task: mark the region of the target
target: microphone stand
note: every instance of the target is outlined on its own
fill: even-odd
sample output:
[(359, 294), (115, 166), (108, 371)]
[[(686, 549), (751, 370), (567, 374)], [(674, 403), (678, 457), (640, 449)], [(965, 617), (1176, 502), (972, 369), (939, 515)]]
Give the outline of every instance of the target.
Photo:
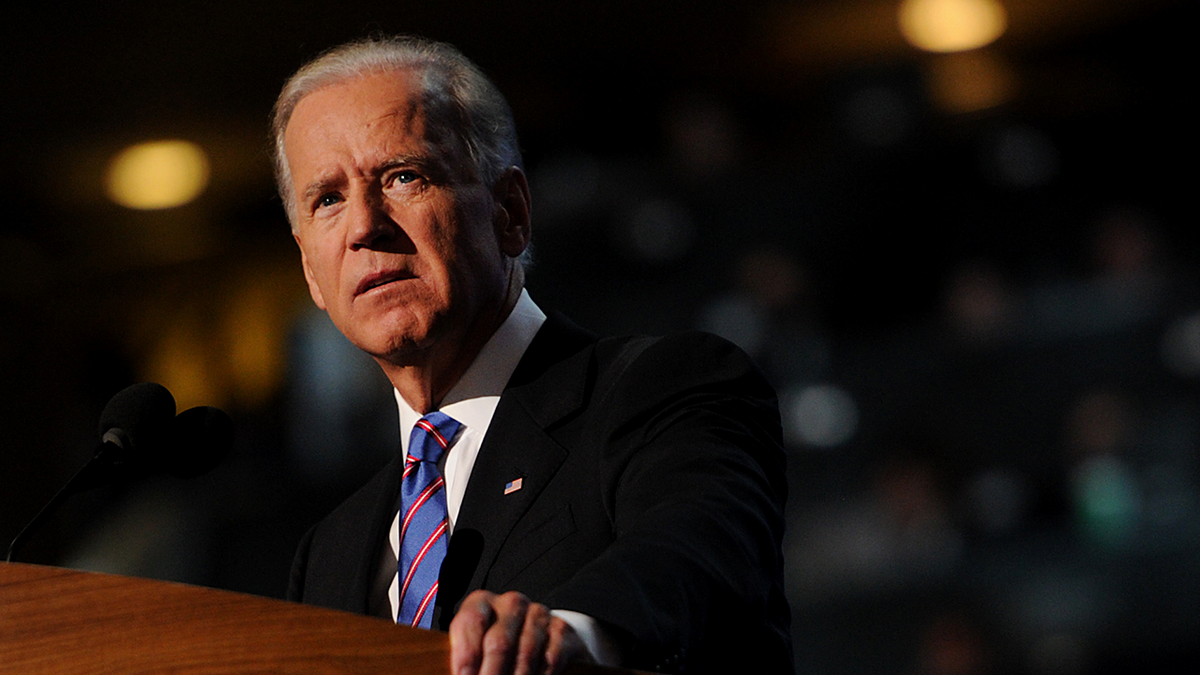
[[(72, 477), (17, 535), (9, 546), (6, 561), (12, 563), (21, 545), (64, 500), (77, 493), (121, 480), (143, 478), (162, 471), (184, 478), (194, 478), (214, 468), (226, 455), (233, 443), (234, 427), (228, 415), (215, 407), (199, 406), (174, 416), (175, 401), (168, 391), (157, 384), (143, 383), (126, 388), (110, 401), (101, 420), (103, 428), (108, 427), (90, 460)], [(165, 445), (172, 441), (182, 446), (184, 452), (168, 455), (163, 452)], [(134, 447), (131, 432), (121, 427), (126, 426), (142, 433), (139, 447)]]
[(72, 495), (112, 482), (114, 478), (125, 472), (127, 463), (120, 457), (125, 451), (118, 436), (111, 432), (106, 434), (92, 457), (51, 499), (37, 514), (16, 536), (9, 545), (5, 562), (13, 562), (17, 552), (24, 543), (63, 502)]

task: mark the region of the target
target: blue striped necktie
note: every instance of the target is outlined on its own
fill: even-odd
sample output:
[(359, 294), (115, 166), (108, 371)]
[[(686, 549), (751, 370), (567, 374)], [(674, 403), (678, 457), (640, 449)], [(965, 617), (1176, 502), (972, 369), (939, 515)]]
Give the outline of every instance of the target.
[(398, 556), (399, 600), (398, 623), (424, 628), (431, 627), (434, 600), (438, 589), (438, 578), (448, 541), (448, 516), (443, 478), (437, 466), (439, 459), (448, 448), (461, 424), (440, 411), (436, 411), (423, 416), (412, 429), (401, 486), (400, 529), (400, 552)]

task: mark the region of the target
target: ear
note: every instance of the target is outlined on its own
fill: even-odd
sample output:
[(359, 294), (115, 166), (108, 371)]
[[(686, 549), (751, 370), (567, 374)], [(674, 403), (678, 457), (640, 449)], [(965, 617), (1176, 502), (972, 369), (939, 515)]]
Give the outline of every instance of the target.
[(493, 222), (498, 242), (502, 251), (511, 258), (517, 258), (528, 247), (531, 236), (531, 206), (529, 189), (526, 177), (520, 168), (511, 166), (497, 183), (494, 191), (495, 203)]
[(310, 265), (305, 252), (298, 235), (293, 232), (293, 237), (300, 249), (301, 255), (302, 266), (312, 299), (318, 308), (322, 310), (326, 310), (326, 306), (320, 289)]

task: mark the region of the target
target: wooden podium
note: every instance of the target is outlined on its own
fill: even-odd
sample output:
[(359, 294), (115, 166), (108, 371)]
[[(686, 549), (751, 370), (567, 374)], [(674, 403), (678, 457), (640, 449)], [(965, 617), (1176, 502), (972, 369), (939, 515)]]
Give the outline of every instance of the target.
[[(387, 673), (391, 675), (449, 674), (449, 640), (447, 634), (399, 626), (384, 620), (239, 593), (159, 581), (26, 564), (0, 563), (0, 673), (224, 674), (259, 673)], [(567, 670), (575, 675), (628, 672), (605, 668), (573, 666)]]

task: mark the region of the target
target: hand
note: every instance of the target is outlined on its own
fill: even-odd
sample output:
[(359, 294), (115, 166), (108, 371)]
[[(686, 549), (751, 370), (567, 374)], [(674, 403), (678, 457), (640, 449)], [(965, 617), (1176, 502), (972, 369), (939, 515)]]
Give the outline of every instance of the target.
[(499, 595), (478, 589), (465, 598), (450, 625), (451, 671), (454, 675), (558, 675), (567, 663), (592, 660), (587, 648), (569, 624), (551, 614), (546, 606), (533, 602), (523, 594), (513, 591)]

